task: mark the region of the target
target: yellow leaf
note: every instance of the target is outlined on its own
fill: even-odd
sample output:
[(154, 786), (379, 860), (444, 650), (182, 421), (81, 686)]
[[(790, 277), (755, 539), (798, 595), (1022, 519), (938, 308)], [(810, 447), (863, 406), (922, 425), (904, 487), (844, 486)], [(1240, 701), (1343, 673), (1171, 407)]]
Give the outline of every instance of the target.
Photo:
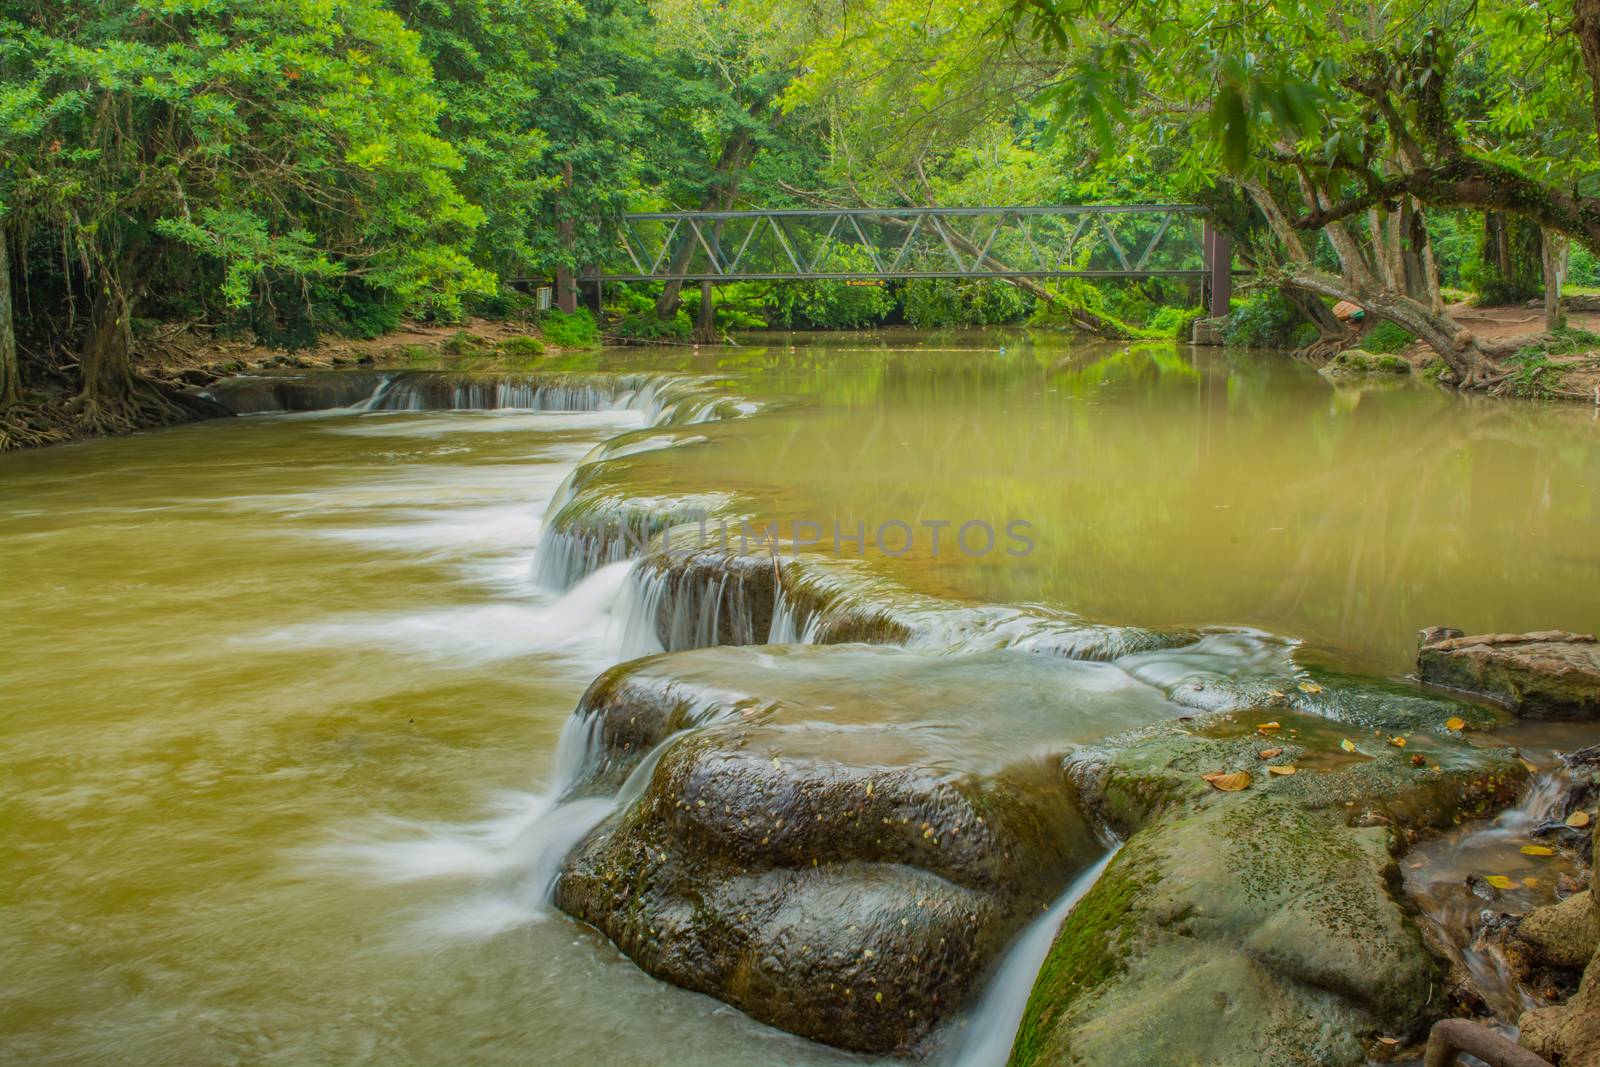
[(1522, 884), (1529, 888), (1536, 888), (1539, 884), (1539, 880), (1535, 877), (1530, 877), (1522, 878)]
[(1348, 739), (1345, 739), (1341, 741), (1340, 747), (1347, 753), (1352, 753), (1356, 751), (1356, 748), (1353, 742)]
[(1531, 844), (1522, 846), (1519, 851), (1523, 854), (1533, 856), (1550, 856), (1554, 855), (1554, 850), (1547, 846)]
[(1514, 889), (1517, 883), (1507, 876), (1499, 875), (1490, 875), (1485, 879), (1488, 884), (1497, 889), (1506, 890)]
[(1301, 681), (1298, 687), (1301, 691), (1312, 694), (1321, 692), (1321, 686), (1315, 682), (1309, 681)]
[(778, 757), (774, 756), (771, 760), (772, 766), (777, 769), (781, 769), (781, 763)]
[(1389, 738), (1389, 744), (1393, 746), (1403, 748), (1406, 746), (1407, 742), (1406, 738), (1401, 736), (1397, 736)]
[(1281, 699), (1285, 698), (1285, 694), (1283, 692), (1273, 689), (1275, 690), (1269, 690), (1269, 696), (1276, 699)]
[(1267, 768), (1270, 775), (1279, 776), (1288, 776), (1297, 773), (1297, 768), (1292, 765), (1272, 765)]
[(1518, 757), (1521, 763), (1530, 774), (1534, 774), (1538, 773), (1538, 767), (1530, 761), (1522, 757)]
[(1271, 748), (1262, 750), (1258, 752), (1258, 757), (1263, 760), (1271, 759), (1281, 754), (1283, 750), (1280, 746), (1279, 748)]
[(1567, 826), (1575, 828), (1582, 828), (1588, 826), (1591, 820), (1590, 815), (1584, 810), (1575, 811), (1564, 820)]
[(1256, 728), (1259, 730), (1275, 730), (1280, 729), (1280, 724), (1276, 721), (1273, 721), (1261, 724)]
[(1229, 773), (1220, 772), (1204, 775), (1203, 779), (1218, 790), (1230, 792), (1245, 790), (1251, 783), (1252, 779), (1248, 772), (1241, 771)]
[(1462, 718), (1458, 717), (1452, 717), (1446, 720), (1445, 725), (1448, 730), (1459, 731), (1464, 729), (1466, 724)]

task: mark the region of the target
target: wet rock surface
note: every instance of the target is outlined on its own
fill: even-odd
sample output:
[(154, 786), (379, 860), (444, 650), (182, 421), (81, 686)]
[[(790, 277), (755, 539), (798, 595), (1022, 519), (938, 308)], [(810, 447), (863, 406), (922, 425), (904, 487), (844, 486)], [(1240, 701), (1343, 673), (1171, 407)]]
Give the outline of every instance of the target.
[(639, 801), (579, 845), (557, 882), (556, 903), (599, 928), (643, 968), (678, 985), (710, 993), (775, 1026), (844, 1047), (876, 1052), (913, 1050), (940, 1019), (970, 1002), (979, 981), (1017, 931), (1104, 851), (1059, 770), (1060, 756), (1072, 745), (1167, 715), (1171, 706), (1113, 666), (1010, 653), (939, 658), (886, 648), (761, 646), (711, 649), (647, 659), (610, 672), (592, 687), (579, 713), (593, 722), (595, 754), (581, 779), (588, 789), (614, 784), (653, 748), (692, 724), (694, 732), (670, 741)]
[(1554, 630), (1515, 634), (1464, 635), (1460, 630), (1433, 628), (1422, 632), (1417, 662), (1419, 678), (1425, 682), (1483, 696), (1503, 704), (1520, 716), (1531, 718), (1600, 718), (1600, 644), (1593, 635)]
[[(1594, 940), (1600, 927), (1600, 901), (1593, 887), (1588, 892), (1576, 894), (1557, 905), (1537, 911), (1524, 920), (1528, 941), (1553, 958), (1570, 959), (1581, 957), (1586, 947), (1590, 951), (1577, 992), (1566, 1003), (1535, 1009), (1524, 1014), (1518, 1021), (1521, 1043), (1561, 1067), (1593, 1067), (1600, 1064), (1600, 953), (1594, 950)], [(1600, 848), (1592, 848), (1591, 886), (1600, 888)], [(1594, 839), (1600, 839), (1600, 826), (1591, 831)]]
[[(1035, 987), (1012, 1053), (1013, 1064), (1209, 1063), (1355, 1064), (1367, 1060), (1379, 1036), (1418, 1038), (1436, 1015), (1443, 974), (1406, 907), (1393, 854), (1404, 837), (1507, 805), (1527, 782), (1527, 772), (1511, 750), (1474, 747), (1448, 732), (1410, 734), (1403, 748), (1391, 742), (1418, 724), (1419, 708), (1402, 700), (1388, 719), (1381, 689), (1358, 700), (1334, 699), (1331, 708), (1360, 706), (1368, 730), (1283, 706), (1294, 698), (1278, 689), (1277, 706), (1197, 716), (1188, 722), (1150, 727), (1075, 753), (1064, 764), (1084, 806), (1129, 836), (1104, 876), (1065, 921)], [(1250, 784), (1238, 793), (1219, 792), (1202, 775), (1244, 771)], [(1452, 706), (1420, 697), (1441, 718)], [(1293, 775), (1272, 775), (1268, 766), (1295, 767)], [(1334, 696), (1309, 682), (1311, 699)]]

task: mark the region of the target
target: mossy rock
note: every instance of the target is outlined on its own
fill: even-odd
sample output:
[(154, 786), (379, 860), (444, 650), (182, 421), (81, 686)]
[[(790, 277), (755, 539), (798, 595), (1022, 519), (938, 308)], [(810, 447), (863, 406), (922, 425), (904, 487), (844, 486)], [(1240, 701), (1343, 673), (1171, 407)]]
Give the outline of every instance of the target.
[(1467, 636), (1458, 630), (1436, 627), (1421, 634), (1418, 655), (1418, 677), (1431, 684), (1479, 695), (1503, 704), (1519, 716), (1540, 719), (1592, 719), (1600, 717), (1600, 644), (1593, 635), (1552, 630), (1521, 634), (1484, 634)]
[(1406, 360), (1396, 355), (1372, 353), (1361, 349), (1350, 349), (1339, 353), (1320, 369), (1319, 373), (1329, 378), (1381, 375), (1405, 375), (1411, 373), (1411, 366)]
[(458, 330), (441, 345), (442, 350), (450, 355), (463, 356), (480, 355), (492, 352), (494, 345), (486, 338), (475, 335), (463, 330)]
[[(1286, 693), (1272, 706), (1203, 714), (1124, 735), (1071, 754), (1064, 766), (1084, 808), (1127, 836), (1127, 845), (1064, 923), (1029, 1001), (1012, 1055), (1012, 1064), (1358, 1064), (1367, 1059), (1376, 1036), (1419, 1037), (1442, 1005), (1440, 971), (1398, 896), (1399, 874), (1391, 853), (1416, 834), (1500, 810), (1521, 794), (1529, 774), (1512, 749), (1474, 746), (1455, 731), (1419, 729), (1418, 704), (1386, 686), (1356, 687), (1319, 708), (1353, 716), (1345, 722), (1289, 707)], [(1206, 783), (1203, 774), (1242, 771), (1252, 776), (1245, 790), (1226, 794)], [(1267, 766), (1295, 767), (1293, 775), (1273, 776)], [(1304, 698), (1336, 697), (1332, 692), (1296, 692)]]
[(576, 793), (607, 791), (632, 774), (650, 774), (636, 802), (584, 841), (564, 865), (554, 896), (561, 909), (599, 928), (644, 969), (675, 984), (709, 993), (770, 1024), (845, 1048), (874, 1053), (917, 1051), (940, 1020), (967, 1005), (1010, 940), (1104, 851), (1060, 771), (1060, 755), (1073, 743), (1164, 714), (1165, 701), (1112, 666), (1004, 651), (953, 658), (864, 646), (715, 647), (652, 657), (615, 668), (592, 686), (579, 711), (592, 754), (574, 780)]

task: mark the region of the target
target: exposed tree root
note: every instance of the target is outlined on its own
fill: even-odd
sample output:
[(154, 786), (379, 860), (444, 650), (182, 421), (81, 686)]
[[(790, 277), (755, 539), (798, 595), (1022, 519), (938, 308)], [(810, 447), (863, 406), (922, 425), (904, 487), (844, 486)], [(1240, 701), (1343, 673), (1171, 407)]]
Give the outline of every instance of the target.
[(41, 409), (18, 406), (0, 412), (0, 452), (43, 446), (68, 440), (72, 434), (50, 419)]

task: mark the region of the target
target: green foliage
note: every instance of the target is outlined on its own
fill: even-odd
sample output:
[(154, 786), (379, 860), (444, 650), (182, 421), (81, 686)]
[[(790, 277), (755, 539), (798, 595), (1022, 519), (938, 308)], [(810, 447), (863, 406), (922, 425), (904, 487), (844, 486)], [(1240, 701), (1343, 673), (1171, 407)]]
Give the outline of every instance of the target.
[(542, 355), (546, 352), (544, 343), (538, 338), (527, 335), (519, 335), (502, 340), (497, 347), (504, 354), (515, 357), (530, 357)]
[(1168, 305), (1158, 308), (1149, 318), (1144, 325), (1147, 330), (1187, 342), (1192, 338), (1194, 324), (1199, 320), (1206, 317), (1205, 309), (1197, 306), (1186, 307)]
[(1306, 335), (1302, 327), (1307, 325), (1301, 314), (1279, 289), (1257, 291), (1241, 301), (1236, 300), (1222, 330), (1224, 343), (1232, 346), (1274, 348), (1295, 347), (1306, 342)]
[(563, 349), (597, 348), (600, 343), (599, 330), (593, 315), (586, 309), (580, 308), (570, 314), (554, 309), (545, 312), (539, 323), (540, 330), (547, 342)]
[(938, 328), (961, 325), (984, 325), (1024, 322), (1030, 310), (1027, 297), (1017, 287), (994, 281), (967, 281), (940, 278), (910, 280), (901, 291), (906, 322), (921, 328)]
[(769, 319), (773, 325), (803, 329), (854, 329), (882, 322), (895, 308), (896, 302), (886, 286), (854, 284), (841, 281), (825, 281), (813, 283), (775, 283), (768, 303)]
[(1368, 352), (1380, 354), (1393, 354), (1403, 351), (1416, 341), (1416, 337), (1395, 324), (1385, 321), (1380, 321), (1361, 339), (1360, 347)]

